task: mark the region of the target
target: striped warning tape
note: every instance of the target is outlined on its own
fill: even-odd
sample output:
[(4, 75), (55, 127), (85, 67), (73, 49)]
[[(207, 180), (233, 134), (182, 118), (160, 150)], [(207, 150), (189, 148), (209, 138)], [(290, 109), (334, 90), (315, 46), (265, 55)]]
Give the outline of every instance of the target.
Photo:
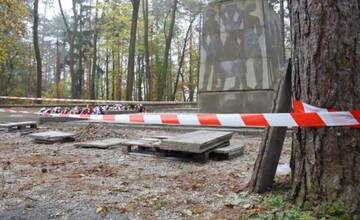
[(190, 102), (170, 101), (126, 101), (106, 100), (99, 100), (79, 99), (70, 99), (50, 98), (44, 98), (24, 97), (23, 97), (3, 96), (0, 96), (0, 99), (13, 100), (20, 100), (39, 101), (59, 102), (66, 102), (85, 103), (106, 103), (121, 104), (119, 103), (126, 104), (192, 104), (195, 102)]
[(331, 109), (321, 108), (304, 103), (298, 100), (293, 100), (293, 108), (294, 112), (302, 113), (303, 112), (333, 112), (336, 110)]
[[(174, 125), (203, 126), (236, 127), (315, 127), (338, 126), (343, 126), (360, 127), (360, 110), (331, 112), (332, 111), (327, 111), (307, 112), (281, 113), (247, 114), (139, 114), (117, 115), (105, 115), (61, 114), (45, 113), (44, 116), (59, 117), (86, 119), (98, 122), (108, 122), (132, 124)], [(0, 109), (0, 112), (19, 113), (30, 113), (25, 111), (20, 111), (8, 109)], [(316, 110), (316, 106), (312, 108)]]

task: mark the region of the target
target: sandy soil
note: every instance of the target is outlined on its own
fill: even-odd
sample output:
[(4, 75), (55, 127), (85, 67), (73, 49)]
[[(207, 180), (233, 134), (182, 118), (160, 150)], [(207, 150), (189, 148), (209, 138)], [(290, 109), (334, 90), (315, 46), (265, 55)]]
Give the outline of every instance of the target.
[[(26, 135), (19, 133), (0, 133), (0, 219), (243, 219), (261, 197), (247, 192), (247, 187), (256, 157), (258, 144), (262, 141), (260, 136), (244, 136), (236, 133), (231, 141), (244, 143), (245, 147), (244, 155), (229, 161), (210, 161), (204, 164), (169, 158), (162, 158), (154, 156), (124, 155), (120, 149), (87, 149), (75, 148), (74, 143), (44, 144), (36, 144)], [(77, 133), (77, 141), (91, 140), (109, 137), (120, 137), (125, 138), (148, 137), (155, 135), (175, 135), (186, 131), (121, 128), (111, 125), (83, 125), (67, 123), (42, 125), (38, 131), (55, 130), (72, 131)], [(288, 162), (290, 152), (288, 140), (282, 155), (281, 162)]]

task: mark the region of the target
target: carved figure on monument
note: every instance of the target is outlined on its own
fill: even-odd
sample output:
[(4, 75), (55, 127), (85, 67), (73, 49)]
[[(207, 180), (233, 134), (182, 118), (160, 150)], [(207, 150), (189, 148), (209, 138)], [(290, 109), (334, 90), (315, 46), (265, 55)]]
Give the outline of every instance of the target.
[[(219, 71), (219, 51), (221, 51), (222, 45), (220, 38), (219, 27), (219, 22), (215, 19), (216, 11), (212, 9), (208, 9), (206, 13), (206, 17), (204, 25), (205, 30), (208, 35), (205, 35), (203, 39), (203, 47), (206, 53), (205, 66), (204, 82), (203, 87), (206, 90), (210, 90), (215, 87), (217, 75)], [(216, 32), (212, 32), (215, 28)], [(212, 81), (210, 86), (210, 78)]]
[(250, 57), (251, 58), (255, 75), (256, 84), (255, 89), (262, 89), (263, 85), (263, 61), (262, 56), (263, 56), (261, 48), (259, 41), (263, 33), (263, 29), (260, 25), (260, 19), (256, 16), (250, 14), (256, 10), (256, 3), (251, 3), (246, 6), (244, 13), (244, 28), (245, 26), (244, 33), (244, 53), (248, 61)]
[[(224, 7), (221, 12), (221, 20), (224, 31), (227, 31), (223, 49), (223, 53), (222, 58), (227, 62), (222, 62), (221, 68), (221, 72), (219, 75), (219, 82), (217, 87), (220, 89), (231, 89), (235, 90), (241, 88), (241, 85), (246, 88), (246, 71), (244, 63), (240, 58), (242, 53), (243, 43), (241, 31), (239, 31), (241, 26), (243, 22), (243, 13), (242, 9), (238, 7), (238, 4), (229, 4)], [(232, 88), (224, 88), (225, 83), (228, 78), (236, 78)]]

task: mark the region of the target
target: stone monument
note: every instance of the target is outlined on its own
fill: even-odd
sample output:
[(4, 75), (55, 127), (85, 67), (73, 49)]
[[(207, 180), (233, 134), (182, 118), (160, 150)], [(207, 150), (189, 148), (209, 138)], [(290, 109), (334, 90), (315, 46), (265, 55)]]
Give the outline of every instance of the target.
[(203, 18), (203, 34), (201, 42), (199, 86), (198, 95), (199, 112), (234, 113), (244, 113), (249, 112), (254, 113), (269, 112), (271, 108), (275, 84), (279, 76), (279, 68), (284, 64), (280, 62), (282, 54), (281, 45), (280, 18), (266, 1), (262, 0), (224, 0), (210, 3), (204, 11)]

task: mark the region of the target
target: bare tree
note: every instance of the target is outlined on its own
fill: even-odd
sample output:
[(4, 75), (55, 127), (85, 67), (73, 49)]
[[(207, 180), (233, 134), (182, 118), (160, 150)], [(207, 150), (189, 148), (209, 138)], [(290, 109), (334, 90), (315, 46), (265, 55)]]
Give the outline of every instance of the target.
[(174, 0), (173, 5), (171, 11), (171, 19), (168, 34), (166, 34), (166, 30), (164, 27), (165, 38), (166, 42), (164, 54), (164, 58), (161, 74), (160, 84), (158, 98), (160, 100), (164, 100), (165, 98), (164, 93), (165, 95), (166, 87), (168, 68), (168, 66), (170, 50), (174, 30), (176, 14), (178, 0)]

